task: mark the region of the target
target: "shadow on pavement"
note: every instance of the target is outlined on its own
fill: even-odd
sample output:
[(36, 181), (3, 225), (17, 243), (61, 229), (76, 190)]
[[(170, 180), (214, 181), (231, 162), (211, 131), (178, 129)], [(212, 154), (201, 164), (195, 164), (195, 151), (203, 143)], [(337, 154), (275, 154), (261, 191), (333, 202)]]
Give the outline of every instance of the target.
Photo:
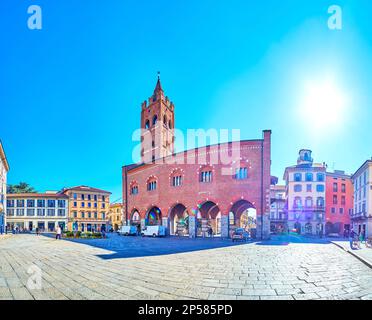
[[(107, 239), (64, 239), (60, 241), (67, 241), (86, 245), (109, 251), (113, 253), (95, 255), (100, 258), (107, 260), (114, 259), (131, 258), (157, 256), (177, 254), (184, 253), (207, 250), (229, 247), (245, 245), (253, 242), (237, 242), (233, 243), (231, 239), (211, 238), (200, 238), (194, 239), (174, 237), (158, 238), (127, 237), (119, 236), (116, 234), (109, 234)], [(44, 234), (47, 237), (53, 237), (53, 235)]]
[[(248, 244), (262, 246), (287, 246), (294, 243), (303, 244), (309, 243), (314, 244), (330, 244), (329, 240), (324, 238), (306, 237), (298, 235), (271, 236), (271, 240), (252, 242), (237, 242), (233, 243), (231, 239), (211, 238), (198, 238), (194, 239), (174, 237), (159, 238), (123, 237), (116, 234), (109, 234), (107, 239), (65, 239), (61, 240), (82, 244), (109, 251), (111, 253), (102, 254), (98, 254), (97, 257), (107, 260), (115, 259), (144, 257), (168, 255), (215, 249), (232, 247), (246, 245)], [(45, 234), (46, 237), (54, 237), (54, 235), (49, 234)]]

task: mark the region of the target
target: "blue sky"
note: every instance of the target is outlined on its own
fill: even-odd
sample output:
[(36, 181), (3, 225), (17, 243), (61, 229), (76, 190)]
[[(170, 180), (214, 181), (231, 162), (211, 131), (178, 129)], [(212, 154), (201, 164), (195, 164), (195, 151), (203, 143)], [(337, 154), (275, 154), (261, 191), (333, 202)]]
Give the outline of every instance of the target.
[[(118, 1), (78, 0), (50, 1), (45, 0), (21, 1), (0, 1), (0, 97), (1, 119), (0, 133), (11, 167), (9, 183), (26, 181), (41, 191), (83, 184), (113, 191), (112, 201), (121, 197), (121, 166), (132, 162), (132, 133), (140, 126), (140, 103), (151, 95), (156, 81), (156, 72), (160, 70), (164, 89), (176, 106), (176, 127), (182, 130), (202, 128), (241, 129), (241, 139), (260, 139), (263, 129), (273, 129), (272, 160), (272, 174), (281, 177), (285, 167), (294, 164), (299, 148), (311, 148), (316, 161), (328, 163), (330, 169), (343, 169), (352, 174), (372, 153), (371, 143), (372, 95), (372, 5), (369, 0), (349, 1), (296, 1), (196, 0)], [(342, 110), (316, 107), (311, 114), (302, 112), (309, 101), (308, 83), (323, 88), (329, 78), (335, 91), (345, 99)], [(43, 11), (43, 29), (39, 31), (27, 29), (27, 7), (32, 4), (40, 5)], [(335, 3), (343, 8), (343, 30), (332, 31), (327, 28), (328, 7)]]

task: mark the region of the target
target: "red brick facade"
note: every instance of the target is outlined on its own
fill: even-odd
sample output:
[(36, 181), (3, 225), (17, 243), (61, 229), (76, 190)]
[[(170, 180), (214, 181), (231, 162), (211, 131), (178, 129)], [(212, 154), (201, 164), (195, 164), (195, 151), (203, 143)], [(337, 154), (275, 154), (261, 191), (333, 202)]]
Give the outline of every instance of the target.
[[(231, 229), (242, 226), (242, 219), (248, 217), (248, 209), (256, 209), (257, 219), (256, 232), (258, 237), (268, 237), (269, 233), (270, 190), (271, 142), (271, 130), (263, 131), (263, 138), (258, 140), (251, 140), (208, 146), (175, 154), (162, 158), (165, 163), (150, 163), (126, 166), (122, 168), (123, 195), (124, 213), (127, 223), (146, 225), (159, 224), (166, 226), (170, 234), (179, 234), (183, 232), (191, 237), (203, 235), (207, 226), (212, 228), (214, 234), (228, 237)], [(147, 111), (143, 108), (142, 113), (149, 114), (153, 117), (154, 110)], [(186, 221), (187, 227), (180, 231), (180, 225)]]
[(353, 208), (353, 186), (351, 176), (346, 175), (343, 171), (336, 171), (333, 173), (327, 173), (326, 178), (326, 233), (336, 233), (343, 234), (345, 227), (348, 231), (350, 229), (351, 221), (350, 213)]

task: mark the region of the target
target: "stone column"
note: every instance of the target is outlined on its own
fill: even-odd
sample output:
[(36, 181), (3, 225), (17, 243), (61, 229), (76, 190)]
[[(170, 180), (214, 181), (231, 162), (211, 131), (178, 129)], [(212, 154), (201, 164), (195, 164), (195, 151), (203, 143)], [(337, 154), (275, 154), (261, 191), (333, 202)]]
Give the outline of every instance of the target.
[(167, 217), (163, 217), (162, 220), (162, 227), (163, 225), (166, 229), (166, 236), (169, 236), (170, 234), (169, 225), (169, 221)]
[(224, 238), (229, 238), (229, 216), (227, 215), (222, 215), (221, 218), (221, 237)]
[(207, 237), (208, 229), (208, 219), (202, 219), (201, 223), (202, 225), (201, 224), (202, 231), (202, 235), (203, 239), (205, 237)]
[(197, 234), (196, 236), (196, 217), (194, 216), (189, 216), (189, 237), (192, 238), (196, 238)]
[(270, 238), (270, 223), (269, 214), (264, 212), (263, 217), (262, 217), (258, 215), (257, 218), (257, 239), (266, 240)]

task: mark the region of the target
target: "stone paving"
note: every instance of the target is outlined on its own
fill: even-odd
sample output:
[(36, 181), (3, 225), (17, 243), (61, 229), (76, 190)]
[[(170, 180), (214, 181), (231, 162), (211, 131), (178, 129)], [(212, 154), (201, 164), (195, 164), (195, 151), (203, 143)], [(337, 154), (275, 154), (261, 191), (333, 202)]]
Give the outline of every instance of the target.
[[(112, 235), (111, 239), (74, 242), (70, 241), (58, 241), (48, 237), (31, 235), (16, 235), (0, 241), (0, 298), (5, 299), (187, 299), (223, 299), (267, 300), (271, 299), (292, 300), (317, 299), (372, 299), (372, 270), (354, 257), (329, 242), (290, 243), (279, 241), (233, 245), (227, 240), (158, 239), (124, 238)], [(36, 265), (41, 268), (42, 274), (41, 288), (29, 288), (30, 274), (26, 273)]]

